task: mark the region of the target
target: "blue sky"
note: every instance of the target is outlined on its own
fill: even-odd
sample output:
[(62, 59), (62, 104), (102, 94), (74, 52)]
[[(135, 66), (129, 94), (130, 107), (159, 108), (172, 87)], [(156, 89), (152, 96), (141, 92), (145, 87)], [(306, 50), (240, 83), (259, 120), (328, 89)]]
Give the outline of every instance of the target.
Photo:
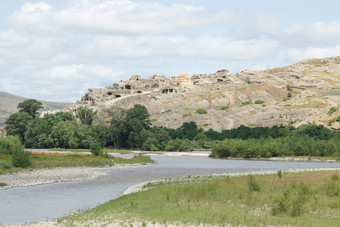
[(246, 0), (231, 1), (215, 0), (49, 0), (0, 0), (0, 90), (31, 98), (48, 100), (73, 102), (81, 98), (88, 88), (103, 87), (136, 74), (146, 77), (156, 74), (161, 74), (169, 77), (183, 73), (213, 73), (220, 69), (227, 69), (234, 73), (247, 69), (264, 69), (288, 65), (307, 58), (320, 58), (340, 55), (340, 2), (335, 0), (313, 1), (292, 1)]

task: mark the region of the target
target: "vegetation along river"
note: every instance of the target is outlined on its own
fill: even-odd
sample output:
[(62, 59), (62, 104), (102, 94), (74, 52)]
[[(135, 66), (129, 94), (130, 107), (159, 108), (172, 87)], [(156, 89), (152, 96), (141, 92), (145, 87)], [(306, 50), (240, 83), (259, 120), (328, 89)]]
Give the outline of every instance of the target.
[(157, 164), (145, 167), (103, 170), (101, 171), (108, 171), (108, 174), (91, 180), (56, 183), (33, 186), (21, 187), (16, 187), (4, 190), (0, 190), (0, 223), (9, 224), (21, 224), (27, 222), (36, 222), (64, 216), (76, 211), (92, 208), (98, 205), (118, 197), (126, 188), (143, 182), (172, 177), (219, 174), (228, 173), (241, 173), (286, 170), (292, 169), (331, 168), (340, 168), (340, 162), (299, 162), (277, 161), (261, 161), (231, 160), (211, 159), (205, 156), (180, 156), (158, 155), (152, 155), (152, 159), (157, 162)]

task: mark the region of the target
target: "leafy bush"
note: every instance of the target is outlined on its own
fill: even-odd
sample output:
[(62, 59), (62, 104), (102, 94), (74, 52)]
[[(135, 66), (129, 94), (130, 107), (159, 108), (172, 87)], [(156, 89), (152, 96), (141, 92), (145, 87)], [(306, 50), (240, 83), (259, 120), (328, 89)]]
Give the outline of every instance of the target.
[(340, 188), (339, 183), (333, 180), (332, 181), (326, 182), (324, 186), (324, 190), (327, 196), (336, 197), (340, 195)]
[(229, 106), (223, 106), (219, 109), (221, 110), (225, 110), (229, 109)]
[(143, 142), (142, 150), (147, 151), (157, 151), (159, 150), (158, 145), (159, 147), (157, 139), (153, 137), (148, 137), (144, 143)]
[(21, 149), (22, 145), (18, 137), (14, 136), (9, 136), (5, 137), (1, 137), (0, 140), (0, 154), (13, 154), (17, 149)]
[(331, 107), (329, 111), (328, 110), (328, 115), (331, 115), (337, 111), (337, 108), (335, 107)]
[(101, 144), (98, 142), (92, 142), (90, 145), (90, 151), (93, 155), (98, 156), (102, 153), (102, 151)]
[[(240, 139), (226, 139), (215, 144), (212, 149), (211, 157), (220, 157), (218, 158), (227, 157), (250, 158), (286, 156), (292, 155), (297, 156), (336, 156), (340, 151), (340, 142), (337, 138), (325, 140), (317, 139), (318, 135), (314, 138), (306, 135), (299, 135), (298, 133), (287, 137), (275, 138), (267, 138), (265, 139), (261, 138), (257, 139), (249, 138), (244, 140)], [(328, 138), (327, 134), (322, 134), (319, 138)]]
[(166, 151), (187, 151), (191, 149), (191, 141), (187, 139), (178, 139), (178, 138), (174, 140), (170, 140), (166, 143), (165, 148)]
[(262, 100), (257, 100), (256, 99), (255, 104), (263, 104), (265, 102)]
[(207, 111), (204, 109), (198, 109), (197, 108), (196, 113), (201, 114), (207, 114)]
[(292, 97), (292, 93), (290, 92), (288, 92), (287, 97), (290, 98)]
[(19, 167), (24, 168), (29, 166), (30, 165), (29, 152), (25, 152), (22, 147), (19, 149), (15, 150), (12, 155), (12, 160), (13, 164), (15, 167)]
[(253, 175), (249, 175), (248, 183), (248, 187), (250, 191), (260, 191), (261, 187), (260, 186)]
[(278, 177), (281, 178), (282, 178), (282, 170), (279, 170), (277, 173)]

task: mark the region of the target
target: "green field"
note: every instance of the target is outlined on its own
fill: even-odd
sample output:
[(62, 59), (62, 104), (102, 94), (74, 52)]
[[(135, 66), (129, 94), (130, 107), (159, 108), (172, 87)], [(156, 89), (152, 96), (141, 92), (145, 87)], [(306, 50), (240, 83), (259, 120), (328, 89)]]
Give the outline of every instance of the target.
[(109, 202), (88, 211), (58, 220), (62, 225), (75, 226), (82, 224), (91, 226), (95, 223), (99, 223), (104, 226), (111, 223), (118, 223), (122, 226), (147, 226), (147, 224), (157, 223), (165, 226), (170, 224), (182, 226), (189, 225), (209, 224), (219, 226), (233, 225), (238, 226), (328, 226), (340, 226), (340, 171), (321, 171), (319, 172), (281, 173), (271, 175), (232, 177), (226, 177), (222, 179), (206, 180), (197, 183), (174, 183), (169, 185), (161, 184), (153, 185), (149, 190), (128, 195)]
[[(101, 166), (111, 166), (115, 164), (124, 164), (147, 163), (154, 163), (149, 157), (143, 156), (136, 156), (131, 159), (127, 159), (111, 157), (99, 156), (88, 155), (76, 154), (55, 154), (35, 153), (31, 153), (30, 156), (31, 165), (27, 168), (35, 169), (42, 168), (67, 167), (86, 166), (96, 167)], [(0, 154), (0, 174), (15, 172), (22, 170), (22, 168), (17, 168), (12, 165), (12, 155), (6, 154)]]

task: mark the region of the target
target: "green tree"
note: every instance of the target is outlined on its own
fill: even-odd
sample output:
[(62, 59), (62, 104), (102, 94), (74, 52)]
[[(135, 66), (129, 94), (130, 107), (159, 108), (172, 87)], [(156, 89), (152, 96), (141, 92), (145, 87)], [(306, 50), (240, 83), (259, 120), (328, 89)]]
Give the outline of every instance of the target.
[(54, 147), (71, 148), (77, 148), (80, 146), (80, 142), (81, 142), (79, 138), (76, 134), (77, 129), (78, 125), (75, 121), (62, 121), (57, 123), (57, 124), (53, 126), (52, 131), (49, 137), (54, 141)]
[(25, 134), (25, 143), (26, 147), (35, 148), (47, 148), (53, 145), (49, 141), (49, 136), (52, 130), (53, 124), (54, 123), (49, 123), (47, 118), (35, 118), (34, 120), (28, 123), (27, 128)]
[(111, 140), (113, 141), (115, 147), (119, 147), (124, 144), (124, 143), (127, 139), (127, 127), (126, 118), (127, 112), (125, 109), (118, 107), (113, 107), (112, 109), (108, 111), (111, 116), (112, 116), (111, 121), (110, 128), (109, 128), (111, 136)]
[(81, 124), (87, 125), (91, 125), (93, 121), (95, 116), (96, 116), (97, 111), (94, 111), (86, 106), (84, 107), (82, 106), (78, 108), (76, 112), (76, 117), (80, 119)]
[(24, 112), (30, 115), (34, 118), (37, 116), (38, 112), (38, 110), (43, 108), (43, 107), (41, 102), (34, 99), (28, 99), (23, 102), (18, 104), (17, 108), (19, 109), (19, 112)]
[(128, 131), (128, 144), (130, 147), (141, 148), (146, 138), (145, 137), (146, 133), (144, 133), (145, 131), (150, 129), (150, 124), (149, 115), (148, 111), (146, 107), (138, 104), (137, 104), (132, 108), (127, 111), (126, 120), (127, 127)]
[(193, 140), (196, 136), (197, 134), (201, 132), (201, 130), (199, 130), (196, 124), (197, 123), (192, 121), (190, 122), (184, 122), (180, 128), (178, 128), (178, 131), (181, 132), (182, 136), (182, 138), (186, 138), (190, 140)]
[(18, 112), (10, 115), (10, 116), (6, 121), (6, 126), (7, 134), (10, 135), (17, 135), (22, 143), (25, 144), (25, 140), (24, 136), (25, 134), (26, 128), (29, 122), (32, 121), (33, 117), (27, 113), (25, 112)]
[(60, 118), (61, 121), (73, 121), (75, 120), (74, 116), (70, 113), (68, 112), (64, 112), (63, 111), (55, 113), (55, 116)]
[[(60, 122), (66, 122), (66, 121), (70, 122), (75, 122), (75, 120), (71, 113), (64, 112), (59, 112), (55, 114), (46, 114), (41, 118), (36, 118), (28, 124), (26, 129), (25, 136), (25, 140), (26, 144), (24, 144), (28, 147), (41, 148), (45, 148), (52, 147), (56, 146), (55, 141), (51, 136), (52, 131), (54, 126)], [(63, 135), (59, 136), (63, 137)]]

